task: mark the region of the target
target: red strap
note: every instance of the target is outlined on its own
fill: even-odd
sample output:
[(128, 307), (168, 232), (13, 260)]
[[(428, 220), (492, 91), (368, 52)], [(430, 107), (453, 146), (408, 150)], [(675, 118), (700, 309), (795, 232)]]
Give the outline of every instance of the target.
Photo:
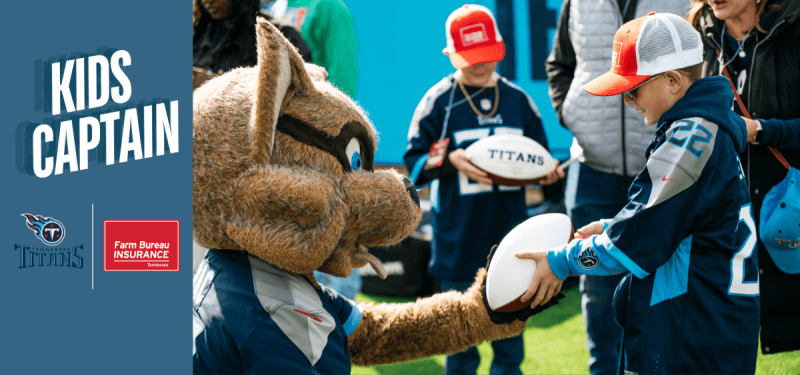
[(742, 99), (733, 85), (731, 77), (726, 67), (724, 67), (723, 72), (724, 76), (728, 79), (730, 85), (733, 93), (745, 117), (752, 119), (752, 117), (747, 109), (743, 103)]
[[(752, 119), (752, 117), (747, 109), (743, 103), (742, 99), (733, 85), (731, 77), (727, 69), (727, 67), (723, 67), (723, 74), (728, 80), (733, 93), (737, 101), (739, 106), (743, 113), (746, 118)], [(778, 150), (770, 146), (767, 147), (779, 161), (786, 169), (790, 169), (791, 167), (787, 160), (786, 160)]]
[(770, 146), (768, 146), (768, 148), (779, 161), (786, 169), (790, 169), (792, 167), (791, 166), (788, 162), (778, 150)]

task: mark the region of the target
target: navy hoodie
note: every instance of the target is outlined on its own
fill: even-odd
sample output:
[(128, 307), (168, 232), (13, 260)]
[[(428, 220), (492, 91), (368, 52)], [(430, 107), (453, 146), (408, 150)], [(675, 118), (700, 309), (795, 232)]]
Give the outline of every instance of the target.
[(585, 240), (576, 240), (548, 255), (550, 266), (558, 278), (581, 274), (600, 275), (631, 273), (625, 280), (626, 290), (615, 295), (615, 304), (620, 324), (624, 326), (623, 354), (619, 371), (645, 373), (751, 373), (755, 371), (759, 326), (759, 291), (755, 228), (747, 187), (738, 157), (746, 143), (746, 128), (743, 120), (731, 110), (733, 95), (725, 77), (711, 77), (697, 80), (679, 101), (661, 117), (655, 139), (647, 149), (647, 166), (636, 178), (629, 191), (629, 204), (612, 219), (606, 222), (604, 233)]

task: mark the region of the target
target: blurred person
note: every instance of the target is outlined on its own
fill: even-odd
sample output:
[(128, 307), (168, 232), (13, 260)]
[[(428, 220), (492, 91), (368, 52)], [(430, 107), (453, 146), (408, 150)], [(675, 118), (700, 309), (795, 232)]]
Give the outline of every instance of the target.
[(329, 80), (338, 88), (353, 98), (356, 96), (358, 84), (357, 54), (358, 50), (357, 40), (353, 24), (353, 16), (342, 0), (262, 0), (262, 8), (266, 9), (277, 19), (283, 23), (291, 25), (301, 32), (311, 51), (314, 63), (325, 68), (328, 73)]
[[(483, 6), (468, 4), (452, 12), (446, 22), (447, 47), (443, 51), (457, 70), (429, 89), (416, 108), (409, 130), (408, 145), (404, 158), (412, 181), (418, 188), (430, 184), (432, 208), (430, 214), (433, 231), (431, 258), (428, 269), (430, 276), (441, 280), (442, 290), (464, 291), (470, 286), (473, 275), (484, 264), (492, 246), (499, 243), (510, 230), (527, 218), (524, 187), (502, 186), (492, 183), (487, 174), (472, 164), (464, 149), (477, 140), (496, 134), (513, 134), (527, 136), (547, 148), (548, 144), (538, 109), (527, 93), (495, 72), (498, 64), (505, 56), (505, 47), (491, 12)], [(494, 374), (520, 374), (520, 365), (524, 358), (524, 342), (521, 335), (492, 342), (494, 354), (490, 372)], [(445, 374), (474, 374), (480, 362), (480, 355), (474, 346), (465, 351), (447, 356), (445, 362)], [(553, 170), (541, 184), (551, 184), (563, 176), (563, 172)]]
[(255, 28), (256, 16), (260, 15), (273, 23), (298, 51), (306, 62), (311, 62), (312, 57), (308, 46), (299, 33), (290, 26), (277, 23), (267, 12), (260, 12), (260, 0), (193, 0), (193, 64), (194, 88), (198, 87), (207, 80), (235, 68), (255, 66), (257, 57)]
[[(575, 135), (571, 152), (573, 157), (583, 154), (583, 161), (572, 165), (568, 171), (565, 195), (565, 205), (576, 229), (600, 219), (611, 217), (622, 209), (628, 202), (628, 191), (635, 177), (645, 167), (645, 149), (654, 136), (656, 128), (645, 126), (641, 115), (632, 107), (626, 107), (621, 95), (605, 97), (593, 96), (581, 89), (584, 84), (606, 72), (612, 64), (611, 54), (615, 31), (626, 22), (645, 15), (652, 11), (684, 15), (689, 8), (689, 0), (671, 1), (647, 0), (564, 0), (561, 10), (551, 52), (546, 61), (547, 80), (550, 97), (560, 123)], [(582, 309), (587, 336), (587, 348), (590, 354), (588, 363), (590, 374), (606, 374), (616, 372), (622, 331), (614, 322), (611, 311), (611, 299), (623, 275), (604, 277), (581, 275)]]
[(528, 290), (520, 299), (533, 298), (532, 306), (547, 302), (553, 288), (559, 288), (565, 278), (579, 274), (602, 276), (627, 274), (614, 298), (615, 318), (623, 328), (622, 351), (616, 374), (679, 374), (683, 373), (744, 374), (755, 372), (758, 353), (759, 282), (755, 238), (756, 233), (748, 190), (737, 154), (746, 149), (747, 132), (744, 120), (730, 109), (733, 94), (725, 77), (700, 77), (703, 61), (703, 47), (700, 36), (684, 18), (670, 13), (652, 13), (625, 24), (615, 34), (613, 53), (616, 62), (608, 71), (582, 87), (592, 95), (609, 96), (622, 94), (626, 104), (641, 112), (647, 125), (655, 125), (656, 137), (645, 150), (646, 166), (634, 179), (629, 203), (611, 219), (595, 222), (579, 229), (576, 239), (565, 245), (546, 250), (524, 249), (516, 257), (536, 260), (536, 270)]
[[(800, 167), (800, 2), (779, 0), (728, 0), (724, 1), (696, 1), (688, 19), (702, 35), (705, 49), (703, 71), (704, 76), (721, 75), (722, 67), (726, 66), (742, 102), (754, 119), (746, 118), (749, 144), (740, 157), (753, 202), (752, 206), (759, 231), (763, 229), (759, 220), (765, 195), (787, 175), (787, 170), (769, 150), (768, 146), (776, 148), (794, 168)], [(777, 247), (765, 244), (760, 235), (758, 240), (761, 293), (761, 347), (764, 354), (800, 350), (800, 313), (795, 306), (800, 297), (800, 249), (792, 250), (789, 245), (800, 238), (792, 238)], [(735, 103), (734, 108), (738, 114), (744, 113)], [(799, 218), (793, 226), (800, 224)]]

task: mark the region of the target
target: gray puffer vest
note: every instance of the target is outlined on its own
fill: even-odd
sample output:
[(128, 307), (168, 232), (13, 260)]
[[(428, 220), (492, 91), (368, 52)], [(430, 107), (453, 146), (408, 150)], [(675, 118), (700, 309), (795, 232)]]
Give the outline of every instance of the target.
[[(573, 134), (584, 152), (585, 164), (602, 172), (620, 175), (635, 176), (645, 167), (645, 149), (652, 140), (656, 130), (654, 126), (647, 126), (642, 115), (631, 106), (625, 106), (622, 94), (608, 97), (593, 96), (582, 89), (584, 84), (608, 71), (611, 64), (611, 53), (615, 34), (623, 21), (617, 0), (571, 0), (569, 19), (569, 32), (577, 64), (573, 79), (563, 105), (563, 123)], [(667, 12), (685, 16), (692, 2), (683, 0), (639, 0), (634, 18), (646, 15), (650, 12)]]

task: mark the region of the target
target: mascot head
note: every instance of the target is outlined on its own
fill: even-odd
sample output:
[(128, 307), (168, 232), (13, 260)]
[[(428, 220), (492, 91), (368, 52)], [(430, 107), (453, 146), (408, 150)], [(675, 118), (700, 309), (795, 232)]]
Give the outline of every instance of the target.
[(210, 81), (194, 92), (193, 149), (194, 237), (199, 244), (209, 248), (236, 250), (244, 250), (270, 263), (294, 273), (307, 274), (317, 270), (341, 277), (349, 276), (352, 269), (370, 263), (379, 275), (386, 276), (379, 261), (368, 253), (366, 246), (386, 246), (398, 243), (413, 231), (421, 217), (418, 196), (410, 181), (393, 170), (373, 172), (373, 159), (377, 145), (375, 129), (359, 106), (328, 82), (326, 70), (311, 64), (304, 64), (298, 53), (276, 28), (264, 19), (258, 19), (257, 26), (259, 60), (257, 67), (236, 69)]

